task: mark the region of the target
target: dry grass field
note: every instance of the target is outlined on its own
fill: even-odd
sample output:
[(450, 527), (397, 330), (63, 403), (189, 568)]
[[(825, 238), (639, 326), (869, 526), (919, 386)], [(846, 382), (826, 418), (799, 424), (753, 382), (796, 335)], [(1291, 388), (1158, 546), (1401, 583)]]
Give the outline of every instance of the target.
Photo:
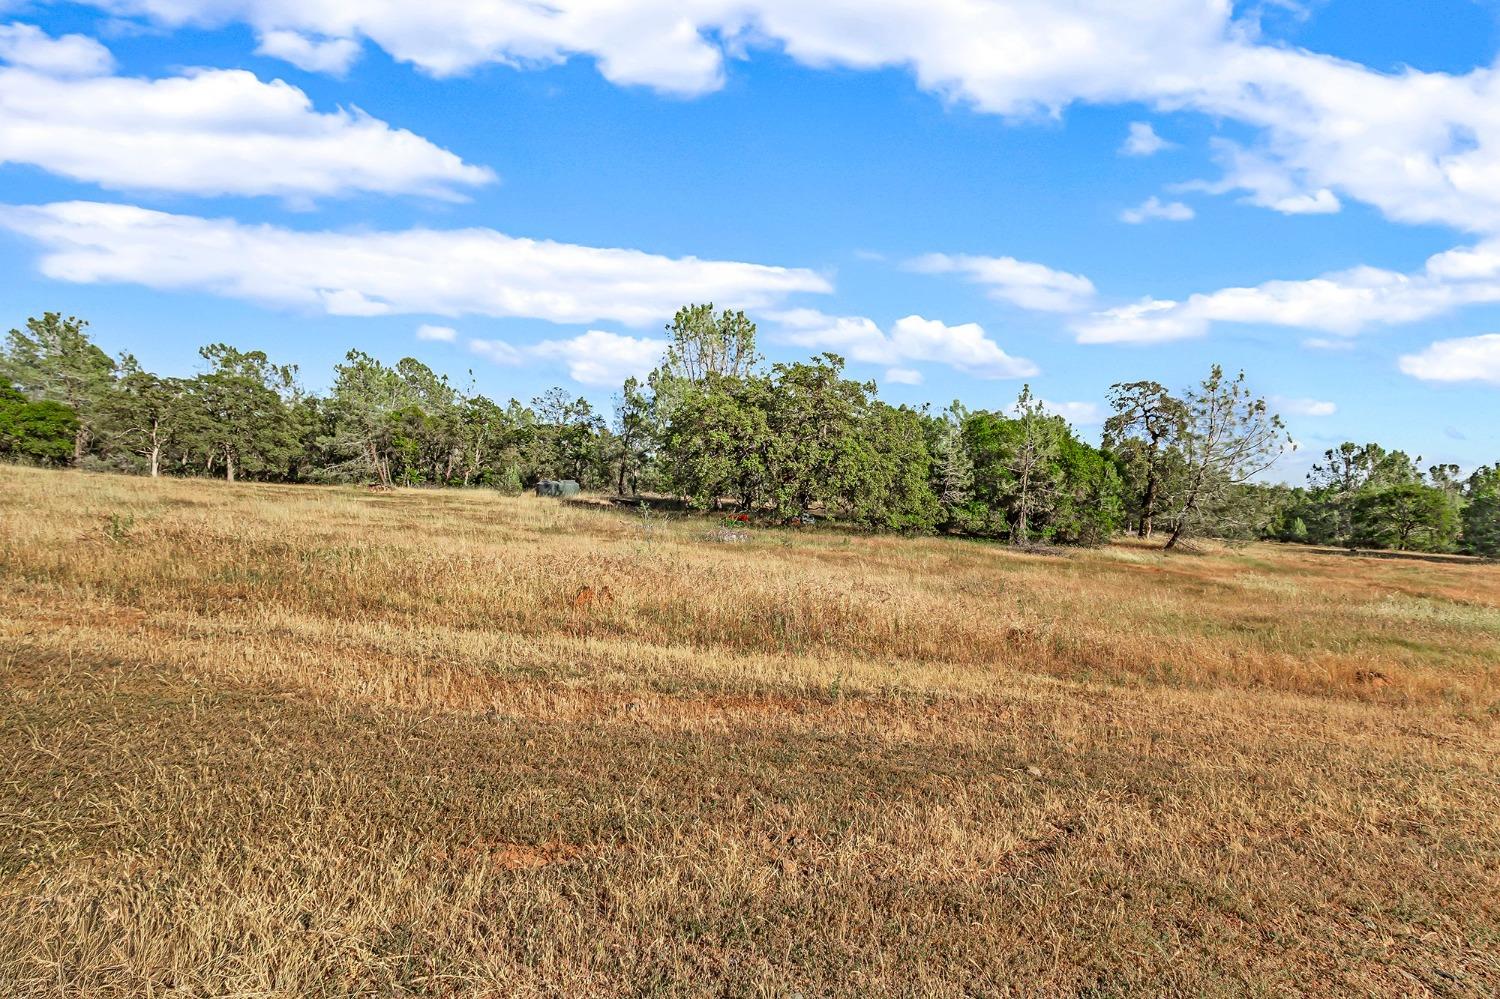
[(1048, 556), (968, 542), (754, 529), (737, 541), (707, 521), (578, 508), (532, 497), (159, 481), (0, 467), (0, 996), (613, 995), (1386, 995), (1479, 996), (1500, 994), (1500, 567), (1337, 556), (1270, 545), (1172, 555), (1136, 543)]

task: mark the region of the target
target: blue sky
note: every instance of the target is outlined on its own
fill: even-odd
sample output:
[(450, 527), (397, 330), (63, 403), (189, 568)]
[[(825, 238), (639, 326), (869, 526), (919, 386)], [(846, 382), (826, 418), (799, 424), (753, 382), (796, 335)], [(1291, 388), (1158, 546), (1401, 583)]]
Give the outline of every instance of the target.
[(99, 342), (169, 374), (194, 371), (198, 345), (223, 340), (301, 365), (308, 387), (325, 388), (333, 364), (352, 346), (392, 361), (409, 354), (502, 400), (561, 384), (606, 405), (623, 375), (650, 367), (674, 304), (710, 298), (751, 311), (772, 360), (835, 349), (894, 402), (1008, 406), (1024, 381), (1093, 436), (1109, 383), (1146, 377), (1185, 387), (1215, 362), (1239, 369), (1282, 410), (1303, 449), (1279, 473), (1295, 481), (1315, 454), (1342, 439), (1373, 440), (1469, 468), (1500, 453), (1500, 126), (1496, 5), (1468, 0), (1277, 3), (960, 0), (557, 1), (548, 13), (503, 0), (381, 5), (339, 0), (105, 0), (82, 4), (0, 3), (0, 324), (51, 308), (91, 318)]

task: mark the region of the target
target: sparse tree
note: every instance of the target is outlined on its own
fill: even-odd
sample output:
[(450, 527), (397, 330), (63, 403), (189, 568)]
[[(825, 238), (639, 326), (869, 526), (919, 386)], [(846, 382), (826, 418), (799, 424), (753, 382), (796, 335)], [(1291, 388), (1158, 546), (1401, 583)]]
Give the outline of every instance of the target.
[(1188, 413), (1186, 405), (1154, 380), (1114, 384), (1108, 396), (1114, 413), (1105, 423), (1105, 448), (1115, 453), (1136, 484), (1137, 533), (1145, 539), (1153, 534), (1156, 517), (1163, 509), (1173, 471), (1180, 467), (1179, 447), (1186, 427)]
[(1269, 411), (1265, 401), (1250, 394), (1243, 371), (1235, 379), (1226, 379), (1220, 366), (1215, 364), (1199, 389), (1188, 394), (1182, 448), (1185, 464), (1185, 478), (1174, 512), (1172, 533), (1165, 547), (1169, 550), (1177, 547), (1202, 509), (1224, 502), (1229, 491), (1267, 470), (1293, 444), (1280, 418)]
[(756, 349), (756, 327), (742, 311), (725, 310), (715, 315), (713, 303), (690, 305), (679, 310), (666, 328), (671, 337), (662, 367), (672, 376), (699, 384), (712, 375), (731, 378), (745, 377), (754, 371), (761, 361)]
[(1009, 468), (1014, 478), (1014, 515), (1011, 538), (1013, 544), (1029, 543), (1033, 517), (1050, 510), (1059, 482), (1054, 466), (1066, 427), (1060, 418), (1047, 413), (1041, 402), (1032, 395), (1029, 385), (1024, 385), (1014, 408), (1015, 418), (1019, 431), (1015, 450), (1009, 461)]
[(653, 445), (654, 422), (652, 418), (651, 401), (644, 392), (638, 379), (630, 376), (624, 383), (615, 408), (615, 430), (617, 473), (617, 493), (621, 495), (637, 493), (640, 478), (650, 462)]
[(956, 399), (938, 418), (939, 425), (934, 436), (932, 461), (934, 490), (941, 511), (940, 522), (946, 529), (965, 529), (971, 519), (969, 507), (973, 500), (975, 471), (973, 459), (964, 440), (963, 424), (969, 414)]

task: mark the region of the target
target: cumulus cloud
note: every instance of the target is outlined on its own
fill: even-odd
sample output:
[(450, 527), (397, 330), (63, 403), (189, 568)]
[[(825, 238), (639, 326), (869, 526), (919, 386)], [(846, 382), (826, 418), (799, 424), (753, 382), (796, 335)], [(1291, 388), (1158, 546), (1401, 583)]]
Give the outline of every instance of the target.
[(1120, 151), (1124, 155), (1138, 157), (1147, 157), (1174, 145), (1157, 134), (1149, 122), (1132, 122), (1129, 126), (1128, 135)]
[(1056, 115), (1072, 103), (1141, 104), (1164, 112), (1195, 112), (1247, 126), (1252, 137), (1244, 149), (1226, 146), (1227, 183), (1260, 204), (1285, 212), (1333, 211), (1345, 197), (1367, 202), (1397, 220), (1500, 233), (1500, 75), (1486, 65), (1463, 75), (1416, 71), (1380, 72), (1357, 63), (1261, 40), (1252, 9), (1223, 0), (1166, 0), (1134, 5), (1112, 0), (988, 0), (869, 0), (859, 4), (797, 0), (643, 0), (606, 4), (595, 1), (457, 0), (426, 4), (267, 0), (92, 0), (117, 15), (148, 17), (166, 25), (245, 22), (263, 35), (281, 30), (315, 38), (369, 40), (395, 57), (441, 77), (490, 63), (522, 67), (557, 64), (577, 55), (592, 59), (605, 79), (682, 95), (704, 94), (723, 85), (725, 59), (769, 47), (807, 66), (907, 70), (922, 89), (983, 112), (1014, 116)]
[(618, 387), (628, 376), (642, 378), (659, 364), (667, 345), (664, 339), (628, 336), (599, 330), (591, 330), (576, 337), (546, 340), (535, 344), (517, 346), (503, 341), (474, 339), (470, 341), (470, 348), (476, 353), (500, 364), (519, 365), (535, 360), (560, 362), (574, 381), (593, 387)]
[(919, 370), (907, 368), (891, 368), (886, 371), (884, 380), (889, 384), (912, 385), (919, 385), (923, 383), (923, 376)]
[(423, 341), (438, 342), (454, 342), (457, 337), (457, 330), (451, 327), (428, 324), (422, 324), (416, 330), (416, 338)]
[(323, 73), (335, 76), (344, 76), (360, 53), (359, 42), (346, 38), (316, 40), (296, 31), (272, 30), (262, 34), (256, 52), (260, 54), (280, 59), (309, 72)]
[(1131, 224), (1139, 224), (1150, 220), (1187, 221), (1195, 218), (1195, 211), (1188, 205), (1179, 201), (1163, 203), (1158, 196), (1151, 196), (1138, 207), (1123, 211), (1120, 216), (1121, 221)]
[(1023, 261), (1010, 257), (992, 257), (933, 253), (910, 260), (907, 268), (921, 273), (936, 274), (959, 274), (972, 283), (983, 286), (990, 297), (1028, 310), (1050, 312), (1075, 312), (1088, 306), (1095, 294), (1095, 287), (1088, 278), (1048, 267), (1038, 263)]
[(1500, 385), (1500, 334), (1487, 334), (1476, 336), (1435, 341), (1419, 353), (1402, 356), (1398, 363), (1402, 372), (1422, 380), (1442, 382), (1456, 382), (1475, 381)]
[(114, 59), (109, 50), (95, 39), (76, 34), (53, 38), (35, 26), (21, 23), (0, 24), (0, 62), (56, 77), (90, 76), (108, 73), (114, 67)]
[(1150, 343), (1201, 336), (1215, 323), (1257, 324), (1316, 331), (1334, 336), (1306, 341), (1308, 346), (1331, 347), (1373, 325), (1391, 325), (1425, 320), (1467, 305), (1500, 302), (1500, 241), (1491, 241), (1431, 256), (1420, 271), (1405, 273), (1370, 267), (1358, 267), (1302, 281), (1275, 280), (1251, 287), (1240, 287), (1193, 295), (1183, 301), (1150, 299), (1094, 313), (1073, 324), (1079, 340), (1088, 343)]
[(0, 68), (0, 162), (30, 164), (71, 179), (115, 189), (162, 191), (202, 195), (268, 195), (299, 198), (367, 192), (416, 194), (453, 199), (458, 189), (492, 182), (492, 171), (464, 163), (459, 157), (407, 131), (394, 128), (359, 111), (317, 112), (304, 92), (283, 82), (264, 83), (246, 71), (202, 69), (181, 77), (147, 80), (110, 76), (64, 79), (21, 68)]
[(836, 352), (854, 361), (902, 368), (903, 362), (928, 362), (944, 364), (979, 378), (995, 379), (1033, 376), (1040, 371), (1032, 361), (1008, 354), (975, 323), (952, 326), (916, 315), (899, 318), (886, 333), (870, 318), (830, 316), (813, 309), (798, 309), (770, 314), (767, 318), (779, 326), (778, 338), (787, 343), (816, 350)]
[(69, 202), (42, 206), (0, 207), (0, 224), (42, 245), (41, 271), (51, 278), (79, 283), (133, 283), (160, 289), (202, 292), (271, 305), (358, 316), (409, 314), (538, 318), (559, 323), (587, 323), (606, 319), (639, 326), (668, 318), (684, 301), (711, 300), (736, 309), (774, 306), (793, 293), (831, 291), (828, 280), (812, 271), (747, 263), (659, 256), (632, 249), (600, 248), (514, 237), (484, 228), (374, 232), (303, 231), (153, 211), (127, 205)]

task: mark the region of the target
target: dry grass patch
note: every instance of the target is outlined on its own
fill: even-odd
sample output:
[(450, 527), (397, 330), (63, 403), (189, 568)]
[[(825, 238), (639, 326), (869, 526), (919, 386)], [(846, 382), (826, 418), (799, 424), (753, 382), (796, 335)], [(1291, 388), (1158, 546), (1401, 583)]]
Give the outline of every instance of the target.
[(759, 530), (734, 545), (705, 541), (704, 525), (489, 495), (221, 485), (0, 470), (0, 990), (9, 995), (1183, 994), (1484, 995), (1500, 991), (1500, 777), (1496, 749), (1500, 571), (1490, 566), (1333, 557), (1270, 545), (1170, 557), (1136, 544), (1055, 558), (969, 542)]

